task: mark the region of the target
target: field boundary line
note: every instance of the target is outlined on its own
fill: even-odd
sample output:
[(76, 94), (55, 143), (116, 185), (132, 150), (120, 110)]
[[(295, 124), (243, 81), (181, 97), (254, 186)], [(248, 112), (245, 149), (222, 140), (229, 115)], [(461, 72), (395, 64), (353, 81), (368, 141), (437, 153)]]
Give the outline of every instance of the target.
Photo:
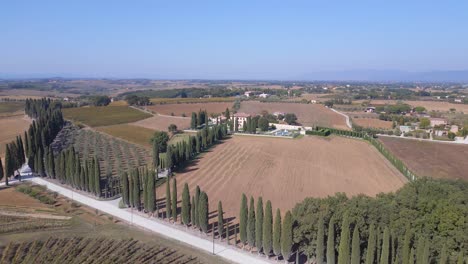
[(390, 135), (380, 134), (376, 134), (379, 136), (394, 138), (402, 139), (413, 140), (424, 142), (436, 143), (447, 144), (455, 144), (464, 145), (468, 145), (468, 141), (464, 142), (466, 141), (459, 142), (461, 141), (448, 141), (436, 140), (417, 138), (409, 137), (405, 137)]

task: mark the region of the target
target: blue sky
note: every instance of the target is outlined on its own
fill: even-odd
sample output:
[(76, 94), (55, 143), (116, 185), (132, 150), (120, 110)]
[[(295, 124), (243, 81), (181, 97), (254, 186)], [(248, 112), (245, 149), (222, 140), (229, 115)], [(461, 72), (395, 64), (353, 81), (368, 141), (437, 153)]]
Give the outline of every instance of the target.
[(20, 76), (39, 75), (102, 77), (199, 78), (252, 78), (289, 79), (300, 78), (312, 72), (368, 70), (430, 71), (437, 70), (468, 70), (468, 1), (312, 1), (75, 1), (15, 1), (2, 1), (0, 5), (0, 73)]

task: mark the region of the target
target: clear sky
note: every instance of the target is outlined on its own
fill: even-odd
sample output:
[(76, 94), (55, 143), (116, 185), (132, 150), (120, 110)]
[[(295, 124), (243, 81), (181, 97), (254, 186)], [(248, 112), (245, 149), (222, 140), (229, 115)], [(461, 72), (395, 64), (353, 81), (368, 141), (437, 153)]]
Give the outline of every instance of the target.
[(354, 0), (338, 1), (318, 0), (296, 1), (290, 0), (270, 1), (175, 1), (109, 1), (99, 0), (59, 1), (35, 0), (27, 1), (2, 1), (0, 8), (0, 73), (23, 76), (32, 75), (45, 75), (71, 77), (102, 77), (197, 78), (300, 78), (311, 72), (361, 70), (401, 70), (405, 71), (468, 70), (468, 1), (422, 1), (408, 0), (404, 1)]

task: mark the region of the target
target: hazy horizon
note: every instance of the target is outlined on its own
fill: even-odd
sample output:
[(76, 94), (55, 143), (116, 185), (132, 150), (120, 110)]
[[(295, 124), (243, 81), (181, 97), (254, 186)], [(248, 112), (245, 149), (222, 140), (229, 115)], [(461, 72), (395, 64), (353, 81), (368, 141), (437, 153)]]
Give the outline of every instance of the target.
[(74, 3), (58, 1), (16, 1), (3, 4), (3, 14), (0, 18), (4, 30), (0, 47), (0, 78), (41, 78), (58, 76), (68, 78), (141, 78), (164, 79), (230, 79), (315, 80), (407, 81), (468, 81), (468, 18), (465, 14), (468, 3), (460, 1), (434, 2), (420, 1), (394, 1), (387, 3), (370, 1), (333, 3), (302, 1), (287, 2), (281, 1), (240, 1), (232, 3), (213, 1), (186, 3), (143, 1), (135, 3), (120, 1), (82, 1)]

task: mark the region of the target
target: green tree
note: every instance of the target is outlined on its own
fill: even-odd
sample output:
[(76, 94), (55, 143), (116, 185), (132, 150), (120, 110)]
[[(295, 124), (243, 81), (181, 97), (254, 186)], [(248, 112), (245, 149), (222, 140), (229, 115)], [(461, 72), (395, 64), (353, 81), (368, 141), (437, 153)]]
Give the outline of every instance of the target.
[(426, 111), (426, 108), (421, 106), (418, 106), (414, 108), (415, 111), (420, 114)]
[(0, 180), (2, 180), (4, 176), (4, 171), (1, 158), (0, 159)]
[(185, 183), (182, 195), (182, 207), (181, 211), (182, 215), (182, 221), (187, 227), (190, 223), (190, 194), (189, 190), (188, 183)]
[(375, 231), (374, 224), (371, 224), (369, 228), (369, 232), (366, 256), (366, 264), (373, 264), (374, 262), (375, 257), (376, 241), (376, 236)]
[[(96, 196), (100, 197), (101, 193), (100, 176), (100, 166), (97, 157), (95, 159), (94, 165), (95, 163), (94, 170), (94, 177), (95, 177), (94, 181), (94, 185), (95, 189), (94, 191)], [(138, 188), (140, 188), (139, 178), (137, 182), (138, 184)], [(138, 197), (140, 197), (139, 195), (139, 191), (138, 193)], [(140, 204), (140, 201), (138, 201), (138, 204)], [(138, 177), (138, 174), (137, 175)]]
[(177, 208), (177, 183), (176, 178), (173, 179), (172, 196), (172, 201), (171, 203), (172, 207), (171, 214), (172, 212), (173, 221), (176, 222), (177, 222), (178, 215)]
[(350, 233), (349, 226), (350, 226), (348, 213), (345, 213), (342, 224), (341, 229), (338, 258), (338, 264), (348, 264), (350, 260), (350, 252), (349, 254), (350, 249), (349, 247)]
[(424, 261), (424, 254), (425, 242), (426, 244), (424, 237), (421, 235), (418, 240), (416, 251), (416, 264), (423, 264), (427, 263)]
[(192, 226), (195, 226), (196, 220), (195, 215), (196, 215), (195, 211), (196, 213), (195, 200), (195, 196), (192, 196), (192, 202), (190, 207), (191, 211), (191, 219), (190, 221)]
[(264, 217), (263, 228), (263, 250), (264, 254), (268, 257), (271, 253), (273, 245), (273, 219), (272, 206), (270, 200), (268, 200), (265, 207)]
[(171, 203), (171, 199), (170, 182), (170, 178), (169, 175), (166, 179), (166, 198), (166, 217), (168, 220), (170, 219), (172, 215), (171, 210), (172, 208)]
[(152, 143), (153, 157), (152, 156), (153, 160), (152, 161), (154, 170), (157, 171), (157, 170), (159, 166), (159, 148), (158, 143), (155, 139)]
[(415, 262), (415, 258), (414, 260), (415, 256), (415, 253), (414, 248), (411, 248), (410, 252), (409, 261), (410, 264), (414, 264)]
[(228, 120), (230, 119), (230, 113), (229, 108), (226, 108), (225, 113), (224, 111), (224, 115), (227, 121)]
[(168, 132), (173, 133), (173, 134), (177, 132), (178, 130), (177, 126), (174, 124), (170, 124), (168, 127)]
[(140, 182), (139, 171), (136, 169), (135, 168), (133, 175), (133, 192), (134, 206), (135, 208), (136, 206), (137, 210), (141, 210), (141, 196), (140, 191), (141, 187)]
[(10, 147), (9, 144), (6, 144), (5, 161), (5, 185), (8, 186), (8, 179), (14, 172), (14, 171), (13, 164), (14, 166), (13, 158), (11, 155), (10, 151)]
[(258, 122), (258, 127), (259, 127), (261, 131), (268, 131), (269, 126), (269, 122), (267, 118), (263, 117), (261, 117)]
[(196, 129), (197, 125), (197, 114), (194, 112), (192, 112), (191, 119), (191, 129)]
[(148, 173), (147, 190), (147, 200), (148, 206), (147, 204), (147, 209), (150, 213), (154, 213), (155, 209), (156, 199), (155, 180), (155, 172), (153, 171)]
[(317, 238), (316, 257), (317, 264), (322, 264), (324, 263), (324, 259), (325, 245), (324, 246), (325, 240), (324, 225), (324, 221), (323, 216), (320, 216), (318, 224)]
[(458, 255), (457, 262), (457, 264), (464, 264), (464, 262), (465, 264), (464, 257), (463, 251), (460, 251)]
[(281, 224), (282, 226), (281, 213), (279, 207), (276, 211), (275, 222), (274, 222), (273, 241), (273, 250), (274, 254), (278, 257), (281, 253)]
[(208, 210), (209, 206), (208, 201), (208, 197), (206, 193), (205, 192), (201, 192), (200, 195), (198, 207), (199, 224), (201, 229), (204, 233), (207, 233), (208, 231)]
[(194, 205), (195, 207), (195, 219), (194, 223), (196, 227), (200, 228), (199, 221), (198, 213), (199, 211), (198, 207), (200, 194), (201, 193), (200, 188), (197, 184), (195, 192), (195, 201)]
[(242, 194), (240, 212), (240, 218), (239, 216), (240, 221), (239, 226), (240, 230), (240, 239), (243, 246), (247, 243), (247, 231), (248, 215), (248, 211), (247, 198), (245, 194)]
[(255, 244), (257, 248), (258, 253), (260, 253), (263, 247), (263, 224), (264, 220), (263, 201), (262, 197), (259, 197), (257, 201), (256, 214), (255, 234), (256, 238)]
[(335, 252), (335, 219), (333, 215), (330, 220), (328, 225), (327, 244), (327, 252), (326, 256), (327, 260), (326, 263), (329, 264), (335, 264), (336, 253)]
[(126, 172), (123, 172), (121, 175), (122, 194), (122, 198), (123, 202), (127, 207), (130, 206), (129, 197), (129, 187), (128, 176)]
[(152, 140), (153, 144), (156, 142), (156, 144), (159, 148), (159, 152), (162, 153), (166, 152), (167, 150), (167, 144), (169, 140), (169, 136), (167, 132), (161, 131), (156, 131), (153, 136)]
[(408, 222), (405, 229), (405, 235), (402, 247), (402, 264), (408, 264), (409, 260), (410, 251), (411, 241), (411, 234), (410, 225)]
[(353, 232), (352, 243), (351, 264), (360, 264), (360, 258), (361, 254), (360, 249), (360, 242), (359, 231), (357, 226), (356, 225)]
[(387, 264), (389, 263), (389, 259), (390, 253), (389, 254), (390, 246), (390, 236), (388, 227), (387, 226), (384, 230), (383, 237), (382, 245), (382, 249), (380, 257), (380, 264)]
[(425, 128), (429, 128), (430, 126), (430, 120), (427, 118), (421, 118), (420, 121), (420, 128), (425, 129)]
[(296, 115), (293, 113), (286, 113), (284, 117), (284, 121), (290, 125), (292, 125), (296, 123), (297, 119)]
[(256, 223), (255, 210), (254, 198), (252, 196), (250, 199), (249, 213), (248, 216), (248, 222), (247, 227), (248, 231), (247, 235), (248, 239), (248, 242), (251, 248), (251, 251), (255, 246), (255, 242), (256, 238), (255, 233), (255, 227)]
[(224, 232), (225, 234), (224, 225), (224, 214), (222, 206), (222, 202), (220, 200), (218, 203), (218, 226), (217, 224), (218, 234), (221, 241), (223, 237)]
[(282, 251), (282, 255), (286, 262), (289, 258), (291, 253), (293, 242), (292, 221), (292, 216), (290, 211), (287, 211), (285, 215), (284, 221), (282, 227), (281, 245)]
[(447, 246), (445, 243), (441, 251), (440, 255), (439, 264), (446, 264), (448, 263)]

